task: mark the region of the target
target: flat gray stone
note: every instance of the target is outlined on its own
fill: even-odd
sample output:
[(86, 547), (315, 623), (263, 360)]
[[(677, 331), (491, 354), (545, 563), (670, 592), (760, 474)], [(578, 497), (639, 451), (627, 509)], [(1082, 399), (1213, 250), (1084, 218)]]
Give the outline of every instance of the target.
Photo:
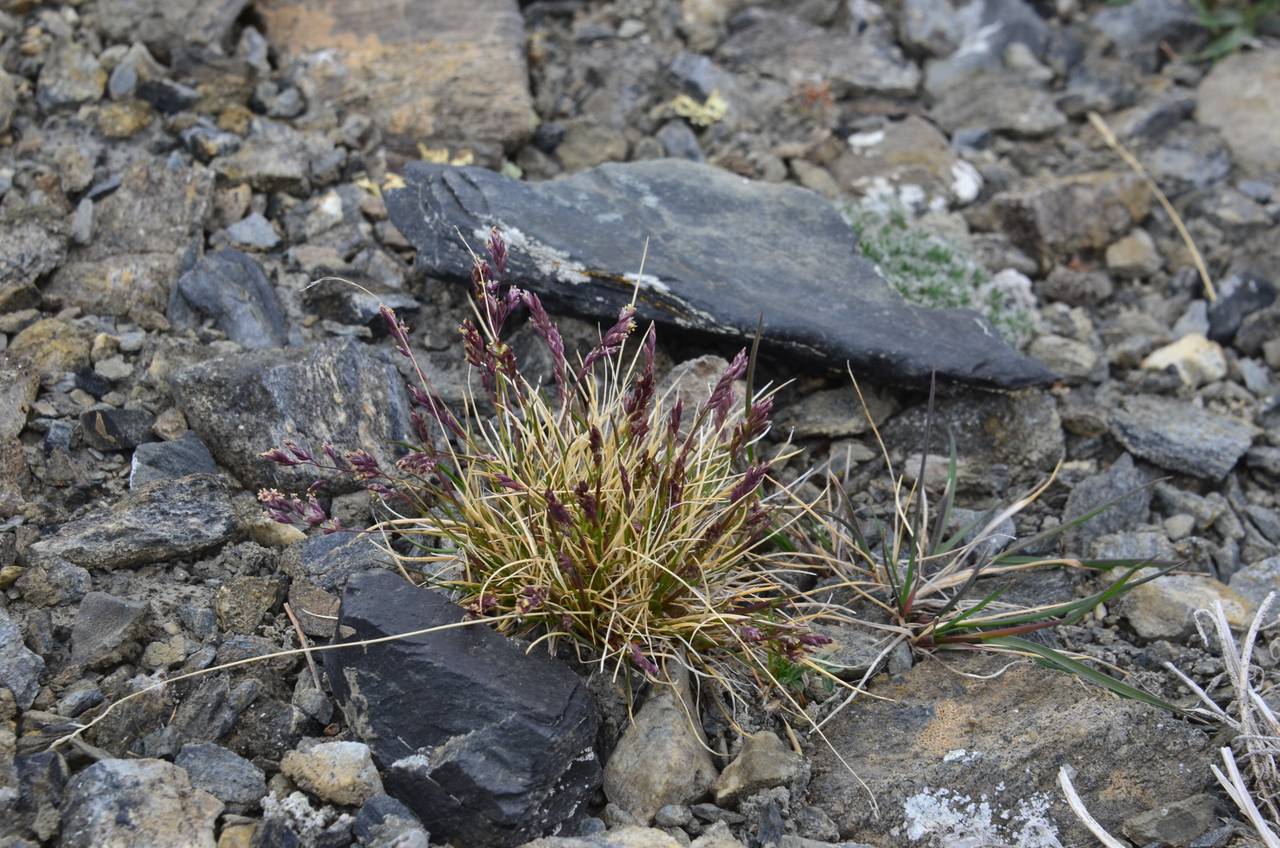
[(509, 241), (511, 278), (535, 290), (554, 307), (611, 322), (622, 306), (630, 302), (645, 241), (650, 240), (637, 304), (639, 318), (736, 338), (750, 337), (763, 314), (766, 343), (839, 369), (847, 359), (856, 370), (880, 379), (926, 382), (934, 371), (940, 379), (1014, 388), (1052, 380), (1052, 372), (1008, 347), (982, 317), (968, 310), (927, 310), (907, 305), (857, 252), (853, 231), (831, 204), (813, 192), (796, 187), (753, 182), (709, 166), (681, 160), (665, 159), (602, 166), (564, 178), (538, 183), (517, 182), (487, 170), (412, 163), (405, 170), (406, 187), (388, 192), (386, 200), (392, 221), (417, 249), (416, 266), (431, 278), (469, 281), (472, 259), (458, 233), (473, 245), (483, 244), (490, 227), (497, 226)]
[(213, 475), (197, 474), (173, 480), (158, 481), (131, 491), (114, 504), (101, 506), (59, 528), (53, 535), (32, 545), (27, 555), (34, 564), (61, 559), (85, 568), (114, 569), (193, 556), (217, 547), (231, 539), (237, 529), (225, 482)]
[[(394, 461), (393, 444), (409, 437), (409, 405), (401, 376), (386, 356), (358, 342), (349, 340), (276, 350), (253, 351), (231, 355), (186, 367), (171, 377), (175, 400), (196, 433), (206, 443), (219, 463), (233, 472), (246, 486), (302, 490), (315, 478), (304, 468), (283, 468), (261, 459), (260, 452), (279, 446), (284, 439), (292, 439), (318, 453), (326, 441), (342, 449), (366, 448), (387, 468)], [(336, 487), (354, 488), (354, 481), (333, 480)]]
[(886, 700), (858, 699), (824, 728), (827, 737), (848, 768), (824, 744), (815, 745), (809, 801), (833, 818), (841, 839), (924, 848), (1002, 845), (1044, 846), (1090, 844), (1091, 836), (1067, 806), (1056, 783), (1060, 765), (1076, 769), (1074, 783), (1091, 813), (1114, 834), (1128, 817), (1204, 790), (1213, 778), (1199, 765), (1210, 760), (1211, 744), (1205, 732), (1138, 702), (1125, 700), (1030, 663), (1020, 663), (987, 680), (1007, 664), (1001, 657), (974, 656), (918, 664), (907, 673), (870, 689)]
[(13, 694), (19, 709), (29, 708), (39, 690), (39, 678), (45, 667), (44, 660), (26, 647), (20, 628), (10, 617), (6, 610), (0, 607), (0, 687), (9, 689)]
[(257, 260), (239, 250), (223, 249), (202, 258), (176, 282), (169, 300), (168, 317), (177, 328), (196, 327), (203, 319), (208, 319), (230, 339), (249, 349), (281, 347), (287, 344), (284, 315), (275, 291)]
[(1126, 397), (1111, 415), (1111, 432), (1120, 443), (1133, 454), (1170, 471), (1212, 480), (1221, 480), (1250, 448), (1253, 438), (1253, 428), (1243, 421), (1210, 412), (1188, 402), (1155, 396)]

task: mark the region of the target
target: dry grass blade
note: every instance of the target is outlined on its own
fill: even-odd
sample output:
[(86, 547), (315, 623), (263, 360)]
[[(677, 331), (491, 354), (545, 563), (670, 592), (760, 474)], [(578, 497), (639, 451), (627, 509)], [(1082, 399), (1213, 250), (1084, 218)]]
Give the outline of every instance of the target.
[[(1221, 601), (1216, 602), (1212, 610), (1198, 610), (1195, 615), (1197, 628), (1206, 647), (1218, 649), (1223, 663), (1224, 672), (1207, 686), (1201, 687), (1169, 662), (1164, 663), (1202, 702), (1201, 714), (1218, 721), (1236, 731), (1234, 742), (1246, 760), (1247, 780), (1237, 764), (1236, 753), (1230, 748), (1220, 749), (1225, 771), (1214, 764), (1212, 771), (1225, 791), (1267, 846), (1280, 848), (1280, 842), (1272, 829), (1280, 811), (1280, 767), (1276, 759), (1280, 752), (1280, 723), (1254, 681), (1262, 676), (1252, 659), (1259, 634), (1267, 623), (1277, 599), (1273, 591), (1261, 604), (1241, 643), (1237, 643)], [(1208, 693), (1223, 679), (1230, 685), (1235, 714), (1216, 703)]]
[(1136, 157), (1122, 144), (1106, 121), (1098, 113), (1090, 111), (1087, 118), (1107, 145), (1121, 157), (1129, 167), (1147, 183), (1173, 224), (1191, 255), (1194, 264), (1201, 278), (1205, 291), (1206, 298), (1211, 302), (1216, 300), (1217, 294), (1205, 262), (1182, 218), (1151, 175)]
[(1129, 848), (1125, 844), (1110, 835), (1091, 815), (1076, 791), (1069, 775), (1068, 767), (1064, 765), (1059, 770), (1059, 784), (1072, 811), (1105, 848)]

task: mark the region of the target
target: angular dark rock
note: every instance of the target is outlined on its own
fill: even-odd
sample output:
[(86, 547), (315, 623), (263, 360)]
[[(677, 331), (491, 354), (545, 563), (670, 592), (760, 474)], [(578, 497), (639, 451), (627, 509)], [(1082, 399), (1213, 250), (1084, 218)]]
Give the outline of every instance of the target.
[(193, 787), (185, 771), (173, 764), (154, 759), (107, 759), (94, 763), (67, 783), (60, 844), (66, 848), (98, 848), (109, 845), (146, 845), (167, 848), (186, 846), (210, 848), (215, 844), (214, 825), (224, 805), (207, 792)]
[(103, 451), (130, 450), (146, 442), (156, 438), (152, 432), (155, 416), (144, 409), (127, 409), (104, 408), (88, 410), (80, 415), (81, 434), (90, 447)]
[(410, 809), (393, 797), (383, 794), (368, 799), (361, 807), (356, 817), (354, 832), (362, 845), (411, 848), (427, 848), (429, 835)]
[[(5, 257), (0, 263), (0, 287), (25, 285), (42, 277), (62, 264), (66, 257), (68, 246), (68, 233), (66, 224), (48, 213), (34, 210), (21, 210), (0, 215), (0, 256)], [(39, 305), (39, 292), (36, 291), (31, 306)], [(31, 294), (21, 296), (31, 299)], [(14, 308), (21, 307), (19, 302)]]
[(94, 237), (89, 244), (75, 247), (44, 288), (45, 296), (99, 315), (127, 315), (130, 311), (163, 310), (169, 299), (171, 284), (177, 276), (184, 252), (203, 237), (203, 221), (209, 208), (215, 175), (201, 165), (189, 166), (177, 155), (169, 158), (147, 157), (128, 166), (117, 177), (119, 188), (94, 202)]
[[(584, 684), (571, 670), (541, 653), (530, 653), (481, 624), (396, 640), (358, 650), (328, 651), (325, 668), (348, 723), (371, 748), (389, 794), (405, 802), (422, 821), (430, 822), (433, 837), (480, 848), (518, 845), (567, 820), (600, 783), (600, 765), (592, 748), (597, 724), (595, 705)], [(343, 598), (340, 624), (353, 640), (400, 634), (464, 620), (464, 612), (438, 593), (414, 587), (394, 573), (378, 572), (353, 576)]]
[(1136, 468), (1131, 456), (1125, 453), (1105, 471), (1082, 480), (1073, 488), (1067, 499), (1063, 521), (1070, 522), (1109, 503), (1109, 507), (1082, 524), (1064, 534), (1065, 553), (1069, 556), (1089, 557), (1092, 543), (1101, 536), (1142, 524), (1146, 519), (1152, 496), (1146, 477)]
[(1049, 26), (1032, 5), (1022, 0), (972, 0), (955, 11), (953, 17), (941, 19), (953, 41), (958, 42), (957, 48), (947, 56), (931, 60), (926, 64), (925, 89), (935, 95), (976, 73), (1002, 68), (1006, 50), (1013, 44), (1022, 44), (1036, 57), (1042, 59), (1046, 56), (1052, 38)]
[[(467, 281), (472, 261), (457, 232), (472, 243), (482, 243), (492, 225), (503, 231), (510, 245), (511, 276), (563, 309), (612, 322), (639, 282), (639, 318), (737, 338), (749, 337), (763, 313), (765, 342), (838, 368), (847, 359), (856, 370), (879, 378), (925, 382), (933, 371), (942, 379), (1006, 387), (1043, 383), (1054, 376), (1045, 367), (1009, 349), (983, 319), (970, 311), (923, 309), (906, 305), (866, 260), (857, 256), (853, 233), (831, 204), (816, 194), (800, 188), (751, 182), (712, 167), (680, 160), (609, 164), (565, 178), (539, 183), (520, 183), (486, 170), (413, 163), (405, 170), (406, 188), (388, 192), (386, 201), (393, 223), (417, 247), (417, 267), (431, 277)], [(647, 238), (649, 247), (642, 278), (635, 275)]]
[(197, 788), (208, 792), (236, 811), (256, 806), (261, 798), (267, 794), (264, 772), (257, 766), (240, 756), (218, 745), (210, 743), (194, 743), (183, 746), (175, 760), (176, 765), (186, 770), (193, 785)]
[(342, 590), (352, 575), (368, 571), (394, 569), (394, 560), (379, 547), (375, 538), (362, 534), (335, 533), (309, 536), (305, 541), (287, 548), (282, 555), (280, 566), (282, 571), (295, 580), (308, 580), (323, 589)]
[(42, 841), (52, 841), (60, 826), (60, 809), (64, 790), (69, 777), (68, 767), (62, 755), (56, 751), (44, 751), (19, 756), (15, 759), (20, 791), (17, 812), (22, 822)]
[(129, 481), (130, 489), (136, 489), (154, 481), (171, 479), (194, 474), (218, 474), (218, 469), (206, 445), (193, 433), (189, 431), (180, 438), (170, 441), (148, 442), (137, 446), (132, 457)]
[(138, 641), (145, 631), (149, 609), (146, 603), (129, 601), (103, 592), (91, 592), (85, 596), (78, 609), (71, 637), (71, 662), (93, 668), (104, 667), (132, 659), (141, 651)]
[(1149, 71), (1157, 68), (1159, 45), (1165, 44), (1179, 52), (1191, 52), (1206, 39), (1206, 29), (1193, 4), (1182, 0), (1135, 0), (1131, 3), (1105, 7), (1092, 16), (1092, 24), (1112, 42), (1120, 55), (1138, 59)]
[(1208, 338), (1223, 344), (1230, 343), (1246, 318), (1251, 314), (1269, 306), (1276, 300), (1277, 292), (1274, 284), (1260, 276), (1252, 274), (1233, 274), (1220, 284), (1217, 298), (1208, 309), (1209, 325)]
[(370, 291), (361, 290), (336, 279), (326, 279), (309, 286), (303, 294), (303, 303), (308, 311), (343, 324), (369, 327), (377, 338), (386, 335), (386, 327), (378, 312), (384, 304), (400, 315), (417, 312), (422, 306), (414, 298), (406, 293), (375, 286), (369, 287)]
[(515, 0), (478, 0), (405, 4), (399, 0), (277, 0), (257, 6), (267, 35), (284, 66), (295, 61), (309, 74), (308, 85), (323, 102), (344, 102), (372, 118), (392, 148), (410, 153), (420, 141), (434, 146), (455, 145), (516, 148), (531, 134), (537, 123), (529, 88), (523, 21)]
[(192, 556), (219, 546), (232, 538), (237, 530), (225, 483), (216, 476), (199, 474), (148, 484), (127, 494), (114, 504), (97, 507), (87, 514), (62, 526), (55, 534), (32, 545), (27, 556), (34, 563), (62, 559), (86, 568), (114, 569)]
[(921, 72), (880, 29), (875, 27), (843, 33), (830, 31), (792, 15), (756, 8), (736, 16), (731, 25), (732, 33), (718, 52), (726, 63), (739, 69), (745, 68), (789, 82), (799, 77), (823, 79), (829, 83), (838, 98), (854, 93), (871, 93), (901, 96), (912, 95), (920, 83)]
[(5, 610), (0, 607), (0, 686), (11, 691), (19, 708), (28, 709), (39, 690), (39, 679), (45, 667), (44, 659), (26, 647), (19, 625), (13, 621)]
[(179, 328), (196, 326), (203, 319), (207, 318), (230, 339), (249, 349), (281, 347), (287, 344), (284, 316), (276, 294), (257, 260), (237, 250), (223, 249), (202, 258), (178, 280), (171, 293), (168, 310), (168, 318)]
[[(231, 470), (245, 486), (303, 490), (314, 479), (302, 469), (281, 468), (262, 459), (260, 453), (290, 438), (318, 452), (326, 441), (342, 449), (365, 448), (387, 467), (393, 462), (392, 445), (409, 434), (409, 405), (401, 376), (387, 356), (356, 341), (347, 340), (279, 350), (251, 351), (185, 367), (171, 378), (176, 402), (221, 465)], [(337, 491), (345, 481), (334, 480)]]
[(162, 59), (167, 59), (174, 48), (186, 44), (213, 47), (222, 50), (230, 47), (229, 38), (238, 15), (250, 4), (250, 0), (102, 0), (98, 17), (102, 29), (112, 40), (127, 43), (140, 40)]

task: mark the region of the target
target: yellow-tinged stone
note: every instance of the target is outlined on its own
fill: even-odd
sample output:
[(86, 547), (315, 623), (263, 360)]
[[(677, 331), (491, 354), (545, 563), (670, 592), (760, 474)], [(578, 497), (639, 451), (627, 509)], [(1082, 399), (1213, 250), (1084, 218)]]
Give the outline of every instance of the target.
[(251, 819), (244, 819), (236, 821), (229, 821), (224, 824), (216, 848), (251, 848), (258, 828), (258, 821)]
[(381, 129), (389, 147), (404, 153), (413, 153), (420, 141), (432, 146), (465, 144), (512, 149), (528, 138), (537, 124), (529, 88), (523, 20), (515, 0), (470, 0), (466, 3), (405, 2), (401, 0), (262, 0), (255, 7), (265, 26), (265, 34), (285, 62), (323, 54), (324, 60), (306, 64), (307, 81), (323, 102), (341, 102), (368, 115)]
[(97, 123), (99, 131), (105, 137), (114, 139), (127, 138), (137, 134), (148, 126), (153, 116), (151, 108), (145, 101), (129, 100), (106, 104), (97, 113)]
[(1149, 354), (1141, 363), (1142, 369), (1162, 371), (1171, 366), (1175, 368), (1182, 382), (1192, 388), (1225, 378), (1228, 371), (1227, 361), (1221, 346), (1198, 333), (1192, 333)]
[(88, 365), (90, 360), (91, 342), (83, 333), (69, 323), (53, 318), (47, 318), (36, 322), (25, 328), (14, 338), (10, 346), (11, 355), (29, 360), (43, 377), (57, 377), (64, 373), (76, 371)]
[(306, 536), (299, 528), (264, 518), (262, 521), (250, 524), (248, 531), (252, 540), (263, 547), (274, 547), (283, 548), (305, 540)]
[[(1213, 609), (1216, 602), (1221, 601), (1226, 617), (1232, 628), (1242, 630), (1250, 625), (1257, 608), (1254, 602), (1220, 581), (1205, 574), (1167, 574), (1135, 588), (1122, 598), (1120, 610), (1141, 638), (1176, 640), (1190, 635), (1195, 629), (1193, 615), (1197, 609)], [(1137, 574), (1138, 578), (1150, 572), (1145, 568)]]

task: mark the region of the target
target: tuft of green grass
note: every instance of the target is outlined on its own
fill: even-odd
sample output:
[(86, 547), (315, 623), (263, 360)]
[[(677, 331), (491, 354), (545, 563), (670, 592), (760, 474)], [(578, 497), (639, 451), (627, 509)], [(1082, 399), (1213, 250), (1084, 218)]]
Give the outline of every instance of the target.
[(1210, 32), (1211, 41), (1192, 58), (1198, 61), (1214, 61), (1231, 53), (1254, 40), (1264, 29), (1280, 27), (1280, 0), (1192, 0), (1192, 5), (1203, 26)]
[[(790, 693), (811, 649), (831, 641), (809, 627), (824, 611), (792, 586), (793, 554), (782, 538), (801, 514), (792, 491), (770, 473), (796, 453), (786, 444), (766, 455), (761, 439), (767, 434), (775, 389), (752, 391), (739, 403), (733, 389), (755, 360), (742, 350), (696, 409), (658, 393), (655, 372), (656, 330), (651, 324), (632, 345), (636, 307), (628, 303), (585, 358), (570, 362), (558, 330), (534, 293), (503, 284), (507, 245), (495, 229), (488, 244), (488, 259), (475, 258), (471, 317), (459, 327), (464, 355), (480, 385), (457, 410), (448, 408), (414, 360), (407, 329), (389, 309), (382, 312), (400, 352), (412, 362), (415, 438), (393, 468), (382, 468), (369, 453), (287, 443), (263, 454), (274, 463), (311, 466), (325, 474), (353, 474), (377, 495), (394, 516), (374, 527), (403, 570), (447, 591), (472, 615), (505, 633), (563, 649), (630, 682), (633, 674), (657, 682), (669, 679), (673, 664), (720, 683), (732, 695), (751, 700), (764, 687), (800, 708)], [(523, 376), (503, 330), (518, 311), (525, 311), (554, 362), (552, 386), (532, 384)], [(266, 489), (258, 497), (275, 519), (338, 531), (315, 492), (299, 498)]]
[(956, 308), (973, 309), (987, 318), (1006, 340), (1017, 346), (1029, 341), (1036, 321), (1027, 304), (1018, 302), (993, 283), (993, 278), (959, 246), (938, 235), (913, 226), (907, 213), (900, 209), (882, 210), (866, 205), (847, 208), (844, 213), (856, 231), (861, 252), (908, 302), (929, 308)]
[[(957, 490), (957, 458), (952, 439), (944, 489), (938, 503), (932, 505), (923, 485), (923, 467), (911, 486), (906, 474), (895, 474), (888, 452), (880, 442), (893, 494), (892, 511), (875, 533), (867, 533), (840, 481), (831, 478), (823, 508), (811, 510), (812, 551), (844, 581), (827, 589), (845, 588), (876, 609), (889, 624), (883, 627), (914, 651), (985, 650), (1017, 654), (1104, 687), (1117, 694), (1174, 712), (1181, 712), (1163, 700), (1028, 636), (1054, 627), (1078, 622), (1098, 608), (1167, 571), (1170, 566), (1139, 576), (1150, 561), (1094, 560), (1025, 554), (1112, 506), (1110, 502), (1076, 519), (998, 548), (989, 544), (1000, 526), (1035, 502), (1050, 486), (1053, 478), (1009, 504), (988, 511), (956, 531), (947, 534)], [(1119, 571), (1120, 575), (1109, 586), (1085, 597), (1032, 607), (1002, 602), (1002, 589), (989, 589), (990, 578), (1052, 568), (1077, 568), (1096, 572)], [(933, 397), (931, 391), (923, 457), (928, 455), (933, 426)]]

